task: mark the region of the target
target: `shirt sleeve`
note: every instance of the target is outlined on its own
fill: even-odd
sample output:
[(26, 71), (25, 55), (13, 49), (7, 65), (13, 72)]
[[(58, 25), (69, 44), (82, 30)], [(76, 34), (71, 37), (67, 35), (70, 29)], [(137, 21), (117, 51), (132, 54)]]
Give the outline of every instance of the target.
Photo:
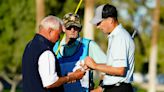
[(44, 87), (46, 87), (56, 82), (59, 78), (57, 75), (57, 73), (55, 69), (56, 69), (55, 66), (55, 59), (54, 54), (49, 50), (44, 51), (41, 55), (40, 55), (38, 63), (38, 68), (42, 83)]
[(102, 50), (96, 43), (97, 42), (91, 41), (89, 45), (89, 56), (93, 58), (97, 64), (98, 63), (105, 64), (107, 59), (106, 55), (105, 54)]
[(118, 37), (119, 38), (114, 39), (117, 40), (112, 43), (112, 47), (115, 47), (111, 49), (112, 57), (114, 62), (113, 62), (112, 66), (117, 67), (127, 67), (127, 50), (128, 46), (127, 48), (128, 45), (126, 43), (126, 39)]

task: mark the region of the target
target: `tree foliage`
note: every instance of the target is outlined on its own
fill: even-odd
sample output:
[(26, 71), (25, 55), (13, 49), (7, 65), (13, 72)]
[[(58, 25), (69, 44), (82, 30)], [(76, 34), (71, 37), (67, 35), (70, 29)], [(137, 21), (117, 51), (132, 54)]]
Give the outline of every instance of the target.
[(0, 3), (0, 43), (1, 41), (0, 48), (0, 73), (1, 77), (7, 76), (9, 80), (14, 80), (15, 76), (17, 75), (21, 75), (21, 61), (24, 48), (27, 43), (32, 37), (35, 31), (35, 1), (31, 0), (1, 0)]
[(22, 54), (26, 43), (31, 38), (34, 33), (35, 25), (35, 11), (34, 2), (32, 1), (13, 0), (12, 0), (1, 0), (0, 11), (0, 38), (1, 36), (0, 40), (2, 44), (0, 44), (0, 61), (4, 64), (0, 64), (1, 65), (1, 69), (4, 68), (5, 68), (11, 72), (19, 71), (20, 73), (20, 69), (14, 68), (14, 66), (19, 66), (20, 68)]

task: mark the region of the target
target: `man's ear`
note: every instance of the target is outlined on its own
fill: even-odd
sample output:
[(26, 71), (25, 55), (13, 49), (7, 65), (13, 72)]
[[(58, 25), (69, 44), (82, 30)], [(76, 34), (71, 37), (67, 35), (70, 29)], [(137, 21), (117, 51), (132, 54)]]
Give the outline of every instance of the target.
[(108, 17), (107, 19), (109, 24), (111, 24), (115, 21), (110, 17)]
[(110, 22), (111, 25), (114, 21), (113, 18), (108, 18)]
[(111, 20), (112, 22), (110, 23), (115, 23), (115, 19), (113, 18), (111, 18)]
[(65, 26), (63, 24), (62, 29), (64, 33), (66, 30)]
[(49, 35), (50, 34), (51, 34), (52, 31), (55, 31), (51, 28), (48, 28)]

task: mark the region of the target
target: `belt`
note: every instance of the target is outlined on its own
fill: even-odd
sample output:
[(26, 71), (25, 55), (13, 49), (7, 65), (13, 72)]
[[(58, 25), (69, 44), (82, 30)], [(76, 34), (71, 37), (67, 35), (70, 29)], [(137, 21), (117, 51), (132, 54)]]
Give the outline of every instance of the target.
[(103, 88), (114, 87), (118, 87), (118, 86), (130, 84), (131, 83), (127, 83), (121, 82), (122, 83), (118, 83), (111, 85), (102, 85)]

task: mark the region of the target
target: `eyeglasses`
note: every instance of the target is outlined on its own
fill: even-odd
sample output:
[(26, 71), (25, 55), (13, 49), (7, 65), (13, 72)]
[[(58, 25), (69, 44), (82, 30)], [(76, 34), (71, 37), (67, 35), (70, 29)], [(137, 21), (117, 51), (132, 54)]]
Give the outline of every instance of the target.
[(82, 29), (76, 26), (70, 26), (65, 29), (70, 30), (73, 28), (75, 31), (80, 31)]

